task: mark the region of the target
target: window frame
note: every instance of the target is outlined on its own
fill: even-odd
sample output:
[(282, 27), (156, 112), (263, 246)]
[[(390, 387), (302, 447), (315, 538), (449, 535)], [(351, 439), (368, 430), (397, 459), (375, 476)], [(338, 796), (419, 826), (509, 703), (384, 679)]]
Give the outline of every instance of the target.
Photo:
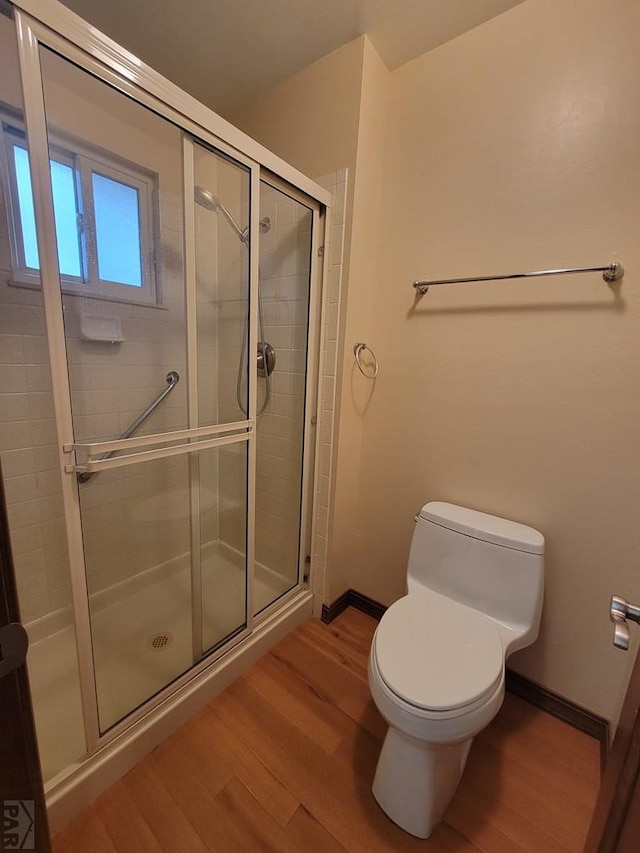
[[(49, 133), (49, 159), (71, 167), (74, 175), (78, 224), (78, 241), (81, 276), (58, 273), (63, 293), (99, 299), (143, 305), (161, 306), (161, 295), (157, 280), (156, 241), (158, 214), (158, 174), (116, 155), (74, 137)], [(93, 173), (137, 190), (138, 210), (141, 286), (102, 279), (99, 275), (96, 218), (93, 196)], [(13, 149), (16, 145), (28, 151), (25, 128), (21, 119), (3, 108), (0, 112), (0, 133), (2, 137), (2, 167), (7, 188), (6, 199), (8, 217), (12, 273), (11, 285), (40, 288), (40, 270), (26, 264), (15, 162)]]

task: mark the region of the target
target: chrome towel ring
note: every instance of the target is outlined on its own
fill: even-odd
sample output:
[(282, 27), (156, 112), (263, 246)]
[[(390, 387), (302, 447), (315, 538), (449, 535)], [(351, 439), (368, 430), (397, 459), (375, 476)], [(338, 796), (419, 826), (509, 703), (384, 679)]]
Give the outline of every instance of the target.
[[(379, 370), (379, 364), (377, 358), (369, 346), (363, 342), (356, 342), (353, 347), (353, 352), (357, 366), (361, 373), (368, 379), (374, 379), (377, 377)], [(361, 362), (360, 357), (363, 352), (368, 350), (373, 360), (373, 372), (366, 372)]]

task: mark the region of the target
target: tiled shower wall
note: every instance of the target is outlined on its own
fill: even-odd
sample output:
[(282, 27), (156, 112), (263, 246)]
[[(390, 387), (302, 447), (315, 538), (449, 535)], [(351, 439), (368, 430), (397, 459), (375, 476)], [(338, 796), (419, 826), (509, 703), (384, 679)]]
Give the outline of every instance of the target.
[[(259, 337), (270, 343), (276, 351), (275, 369), (269, 378), (269, 403), (257, 422), (256, 545), (256, 561), (294, 584), (297, 578), (307, 342), (311, 224), (312, 215), (310, 210), (278, 190), (261, 184), (260, 218), (270, 218), (270, 229), (260, 235), (260, 288), (261, 320)], [(227, 389), (224, 398), (238, 417), (238, 407), (235, 399), (238, 368), (237, 354), (228, 348), (220, 348), (220, 381)], [(225, 299), (220, 289), (219, 318), (221, 344), (225, 341), (227, 323), (237, 324), (244, 307), (232, 298)], [(221, 483), (237, 482), (239, 448), (224, 448), (220, 453)], [(220, 540), (241, 550), (241, 534), (222, 512), (220, 524)], [(267, 379), (258, 378), (258, 409), (266, 402)], [(226, 419), (231, 420), (231, 412), (226, 412)]]
[[(5, 172), (2, 168), (0, 176), (0, 445), (14, 555), (23, 619), (28, 621), (47, 612), (64, 607), (70, 599), (66, 545), (60, 534), (63, 516), (48, 360), (48, 352), (40, 292), (10, 287), (11, 261), (5, 187)], [(0, 77), (0, 101), (19, 111), (22, 106), (18, 73), (18, 63), (13, 30), (3, 17), (0, 29), (0, 51), (3, 57), (3, 73)]]
[(5, 226), (4, 192), (0, 199), (2, 237), (0, 241), (0, 368), (2, 375), (0, 402), (0, 443), (13, 551), (23, 619), (29, 621), (48, 612), (66, 606), (70, 600), (68, 561), (64, 536), (63, 513), (44, 321), (39, 293), (10, 288), (6, 283), (10, 273), (9, 246)]

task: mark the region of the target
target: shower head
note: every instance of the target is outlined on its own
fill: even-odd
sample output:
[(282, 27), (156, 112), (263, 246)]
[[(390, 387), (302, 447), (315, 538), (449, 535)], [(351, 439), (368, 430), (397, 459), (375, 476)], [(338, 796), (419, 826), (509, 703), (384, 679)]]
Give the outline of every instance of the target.
[(194, 190), (194, 199), (197, 204), (206, 209), (216, 213), (221, 209), (221, 205), (217, 197), (209, 190), (200, 186), (196, 186)]
[(207, 188), (200, 186), (196, 186), (194, 190), (194, 199), (196, 203), (205, 209), (216, 213), (221, 212), (229, 223), (241, 242), (246, 243), (248, 238), (248, 229), (241, 229), (234, 217), (216, 196)]
[[(249, 236), (249, 227), (242, 229), (232, 215), (217, 197), (207, 188), (200, 186), (195, 186), (194, 191), (194, 199), (197, 204), (205, 209), (216, 213), (221, 212), (234, 230), (240, 241), (247, 244)], [(271, 221), (269, 217), (264, 217), (260, 222), (260, 232), (265, 233), (269, 231), (271, 226)]]

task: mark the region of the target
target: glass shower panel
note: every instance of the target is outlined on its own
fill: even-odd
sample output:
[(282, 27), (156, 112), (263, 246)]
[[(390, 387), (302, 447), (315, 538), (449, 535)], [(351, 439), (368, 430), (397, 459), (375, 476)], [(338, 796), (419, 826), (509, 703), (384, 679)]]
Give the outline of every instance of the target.
[(43, 300), (38, 276), (28, 283), (22, 280), (25, 260), (38, 263), (32, 214), (27, 205), (25, 227), (19, 228), (25, 200), (19, 189), (16, 172), (26, 163), (27, 143), (23, 118), (21, 90), (13, 22), (0, 13), (0, 53), (3, 59), (0, 80), (0, 117), (2, 133), (0, 162), (0, 449), (21, 617), (30, 639), (27, 661), (43, 775), (47, 781), (86, 753), (71, 603), (70, 573), (65, 534), (64, 514)]
[[(227, 294), (238, 302), (223, 341), (246, 383), (246, 354), (242, 346), (248, 290), (247, 237), (236, 221), (247, 221), (250, 171), (197, 144), (194, 166), (208, 204), (197, 204), (196, 187), (185, 187), (183, 175), (183, 134), (174, 125), (45, 48), (41, 50), (50, 157), (64, 157), (74, 167), (77, 238), (82, 250), (82, 277), (71, 277), (60, 270), (74, 440), (85, 443), (163, 433), (246, 419), (236, 403), (221, 399), (221, 338), (218, 299), (219, 280), (224, 279)], [(237, 445), (173, 455), (168, 442), (151, 445), (159, 457), (77, 475), (100, 729), (102, 733), (190, 668), (200, 657), (246, 626), (246, 440)], [(197, 226), (196, 283), (185, 278), (184, 204), (195, 204)], [(235, 554), (222, 554), (223, 529)], [(188, 321), (194, 301), (196, 324)]]
[[(197, 427), (215, 423), (230, 423), (246, 420), (248, 410), (249, 330), (249, 204), (250, 174), (246, 168), (200, 144), (193, 142), (196, 299), (198, 371), (197, 382)], [(246, 536), (247, 444), (243, 443), (200, 453), (192, 463), (200, 488), (199, 554), (201, 574), (202, 653), (213, 649), (246, 624), (247, 558)]]
[[(199, 452), (198, 457), (200, 480), (200, 556), (202, 595), (201, 607), (202, 619), (202, 654), (213, 650), (244, 628), (247, 620), (247, 571), (246, 566), (247, 544), (247, 441)], [(217, 482), (219, 486), (217, 490), (210, 487)]]
[[(74, 437), (78, 441), (116, 440), (169, 385), (172, 373), (178, 378), (168, 395), (136, 432), (136, 436), (188, 428), (187, 393), (186, 319), (182, 221), (183, 194), (181, 133), (176, 127), (48, 50), (40, 48), (50, 153), (61, 151), (74, 165), (78, 232), (83, 250), (83, 278), (76, 282), (60, 272)], [(190, 550), (190, 486), (188, 458), (184, 455), (77, 476), (100, 726), (103, 732), (191, 666)], [(138, 262), (144, 285), (132, 284), (125, 269), (110, 289), (103, 277), (110, 262), (113, 271), (120, 265), (118, 223), (126, 222), (130, 239), (135, 236), (130, 226), (132, 194), (137, 197)], [(119, 182), (122, 191), (108, 196), (98, 189), (94, 178), (106, 176)], [(133, 254), (126, 243), (127, 258)]]
[(198, 348), (198, 425), (241, 421), (247, 417), (249, 355), (248, 350), (249, 220), (250, 175), (247, 169), (200, 144), (194, 143), (194, 203), (196, 239), (197, 344)]
[(265, 406), (257, 424), (256, 533), (256, 556), (254, 612), (260, 612), (297, 584), (300, 558), (302, 480), (309, 316), (312, 209), (263, 181), (260, 194), (260, 214), (262, 223), (260, 241), (260, 301), (259, 338), (273, 347), (275, 358), (274, 370), (268, 377), (263, 370), (258, 383), (258, 407)]
[[(190, 526), (189, 464), (186, 455), (96, 473), (94, 491), (84, 493), (82, 500), (83, 533), (88, 580), (92, 636), (100, 728), (105, 731), (188, 669), (192, 663), (191, 619)], [(112, 499), (104, 503), (107, 494)]]
[[(140, 435), (187, 428), (187, 345), (182, 215), (183, 195), (181, 132), (172, 124), (48, 50), (40, 48), (50, 157), (63, 156), (73, 165), (75, 181), (75, 227), (82, 250), (82, 275), (78, 278), (61, 273), (67, 355), (75, 440), (79, 441), (114, 440), (171, 384), (170, 374), (174, 374), (172, 391), (136, 431)], [(93, 482), (85, 482), (80, 499), (94, 488)]]

